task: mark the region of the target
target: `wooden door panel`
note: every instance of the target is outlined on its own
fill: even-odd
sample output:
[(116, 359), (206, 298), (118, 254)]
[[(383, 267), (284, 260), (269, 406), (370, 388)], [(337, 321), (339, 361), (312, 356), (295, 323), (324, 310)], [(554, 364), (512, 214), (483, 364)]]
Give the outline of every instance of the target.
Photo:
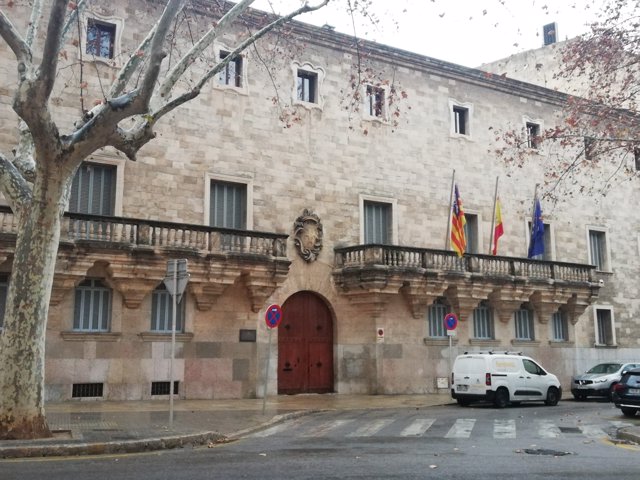
[(331, 313), (322, 299), (310, 292), (299, 292), (288, 299), (283, 306), (283, 319), (279, 327), (278, 336), (278, 392), (282, 394), (305, 393), (327, 393), (333, 391), (333, 323)]

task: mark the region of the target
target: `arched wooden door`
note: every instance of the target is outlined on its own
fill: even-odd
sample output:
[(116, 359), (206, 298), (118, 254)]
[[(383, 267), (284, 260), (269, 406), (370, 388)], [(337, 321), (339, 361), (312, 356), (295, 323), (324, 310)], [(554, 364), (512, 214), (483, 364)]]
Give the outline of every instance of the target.
[(323, 300), (313, 292), (298, 292), (286, 300), (282, 307), (283, 313), (283, 318), (278, 330), (278, 394), (315, 393), (328, 393), (334, 391), (333, 364), (333, 322), (331, 312)]

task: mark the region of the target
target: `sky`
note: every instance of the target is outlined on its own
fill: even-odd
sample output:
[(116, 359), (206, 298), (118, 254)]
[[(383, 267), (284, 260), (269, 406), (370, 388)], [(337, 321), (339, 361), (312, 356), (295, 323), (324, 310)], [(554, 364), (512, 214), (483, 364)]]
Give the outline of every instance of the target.
[[(522, 51), (542, 47), (542, 25), (557, 22), (558, 41), (571, 38), (588, 31), (588, 24), (597, 19), (598, 11), (605, 0), (371, 0), (371, 10), (380, 20), (377, 25), (361, 19), (355, 22), (356, 33), (360, 37), (424, 55), (470, 67), (475, 67)], [(346, 0), (332, 0), (333, 5), (316, 12), (299, 17), (300, 21), (320, 25), (329, 24), (342, 33), (353, 34), (354, 26), (352, 20), (345, 12)], [(287, 13), (300, 4), (300, 0), (258, 0), (254, 6), (278, 13)], [(312, 5), (316, 0), (308, 0)]]

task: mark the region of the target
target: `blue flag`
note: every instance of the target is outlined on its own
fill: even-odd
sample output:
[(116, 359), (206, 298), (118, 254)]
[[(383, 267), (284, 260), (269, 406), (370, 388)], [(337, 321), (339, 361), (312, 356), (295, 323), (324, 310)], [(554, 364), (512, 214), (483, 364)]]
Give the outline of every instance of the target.
[(536, 197), (534, 211), (532, 222), (531, 236), (528, 254), (528, 258), (532, 258), (536, 256), (544, 254), (544, 223), (543, 223), (541, 207), (539, 200)]

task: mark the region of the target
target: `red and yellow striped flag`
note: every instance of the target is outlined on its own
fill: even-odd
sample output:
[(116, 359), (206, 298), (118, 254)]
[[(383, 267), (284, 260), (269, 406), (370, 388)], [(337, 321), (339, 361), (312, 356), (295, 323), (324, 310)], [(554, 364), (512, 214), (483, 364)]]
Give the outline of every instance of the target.
[(464, 214), (462, 201), (456, 183), (455, 188), (455, 195), (453, 205), (453, 211), (451, 219), (451, 246), (460, 258), (465, 253), (466, 247), (466, 239), (464, 227), (466, 223), (466, 219)]
[(504, 229), (502, 220), (501, 211), (500, 200), (498, 199), (496, 200), (495, 215), (495, 223), (493, 241), (493, 247), (492, 251), (493, 255), (497, 255), (498, 240), (504, 233)]

